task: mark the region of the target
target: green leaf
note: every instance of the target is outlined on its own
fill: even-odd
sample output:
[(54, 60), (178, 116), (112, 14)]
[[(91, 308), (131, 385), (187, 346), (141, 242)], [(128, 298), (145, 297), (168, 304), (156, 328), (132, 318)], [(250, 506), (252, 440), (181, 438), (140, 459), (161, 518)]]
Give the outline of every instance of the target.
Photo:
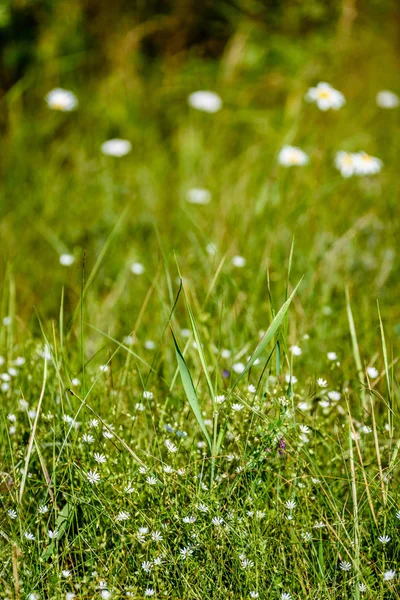
[(302, 280), (301, 279), (289, 297), (275, 316), (272, 322), (261, 340), (259, 344), (247, 363), (244, 370), (240, 375), (234, 384), (232, 390), (236, 387), (240, 381), (250, 369), (254, 363), (261, 355), (270, 341), (274, 337), (282, 323), (288, 310), (294, 296)]
[(55, 528), (58, 532), (57, 539), (52, 541), (50, 545), (42, 552), (41, 558), (44, 560), (48, 560), (53, 553), (56, 547), (56, 541), (59, 541), (64, 534), (67, 528), (70, 524), (72, 520), (74, 512), (74, 506), (70, 503), (66, 503), (63, 508), (60, 512), (58, 516), (55, 524)]
[(200, 408), (196, 392), (191, 375), (177, 342), (173, 331), (171, 330), (174, 342), (178, 365), (181, 378), (187, 399), (201, 429), (207, 441), (211, 453), (212, 447), (211, 440), (203, 419)]

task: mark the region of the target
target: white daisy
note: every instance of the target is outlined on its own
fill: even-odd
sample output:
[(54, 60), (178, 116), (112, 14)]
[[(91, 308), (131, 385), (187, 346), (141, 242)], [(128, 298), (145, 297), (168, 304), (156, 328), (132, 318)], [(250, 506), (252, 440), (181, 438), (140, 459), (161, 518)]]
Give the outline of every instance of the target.
[(376, 97), (376, 101), (377, 105), (381, 108), (390, 109), (397, 108), (400, 103), (400, 99), (398, 95), (391, 91), (387, 90), (381, 90)]
[(94, 453), (94, 459), (97, 463), (102, 464), (106, 463), (107, 459), (105, 455), (103, 454), (98, 453)]
[(335, 167), (340, 171), (341, 175), (345, 178), (349, 178), (356, 173), (356, 158), (354, 153), (347, 152), (343, 151), (336, 152), (335, 161)]
[(286, 167), (297, 166), (303, 166), (308, 163), (309, 159), (306, 153), (299, 148), (294, 146), (286, 145), (280, 150), (278, 157), (278, 161), (281, 165)]
[(201, 90), (190, 94), (188, 98), (188, 103), (192, 108), (209, 113), (215, 113), (219, 111), (222, 107), (222, 100), (219, 95), (214, 92), (210, 91), (205, 91)]
[(116, 519), (116, 521), (121, 522), (128, 520), (130, 517), (130, 513), (126, 511), (120, 511), (117, 516)]
[(77, 108), (78, 104), (77, 98), (73, 92), (60, 88), (55, 88), (46, 95), (45, 100), (49, 108), (55, 110), (66, 112), (72, 111)]
[(381, 160), (366, 153), (362, 151), (354, 154), (356, 166), (355, 174), (360, 175), (372, 175), (376, 174), (380, 172), (382, 167), (382, 162)]
[(351, 563), (346, 561), (341, 561), (339, 565), (340, 569), (347, 572), (351, 570)]
[(374, 367), (368, 367), (366, 370), (369, 377), (370, 377), (374, 379), (378, 377), (379, 373), (379, 371)]
[(89, 470), (87, 474), (87, 478), (90, 484), (96, 484), (100, 481), (101, 477), (99, 473), (95, 470)]
[(326, 111), (330, 109), (337, 110), (341, 108), (345, 103), (345, 99), (342, 93), (336, 90), (329, 84), (325, 82), (319, 82), (316, 87), (311, 87), (306, 94), (305, 98), (307, 101), (316, 103), (319, 109), (323, 111)]
[(203, 205), (209, 204), (211, 200), (211, 193), (208, 189), (202, 188), (190, 188), (187, 193), (187, 201), (192, 204)]
[(190, 546), (186, 546), (188, 547), (181, 548), (179, 552), (182, 559), (185, 560), (191, 556), (192, 556), (193, 552), (192, 548)]
[(132, 145), (130, 141), (124, 139), (114, 138), (116, 139), (111, 139), (105, 142), (101, 146), (101, 152), (105, 155), (116, 157), (122, 157), (128, 154), (132, 149)]

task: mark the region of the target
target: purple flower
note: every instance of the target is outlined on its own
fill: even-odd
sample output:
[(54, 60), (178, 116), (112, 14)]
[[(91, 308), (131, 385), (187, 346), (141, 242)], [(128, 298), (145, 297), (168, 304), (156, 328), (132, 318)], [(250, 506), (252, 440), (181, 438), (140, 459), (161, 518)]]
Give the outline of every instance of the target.
[(230, 375), (230, 371), (228, 369), (224, 369), (222, 373), (222, 374), (224, 378), (228, 378)]

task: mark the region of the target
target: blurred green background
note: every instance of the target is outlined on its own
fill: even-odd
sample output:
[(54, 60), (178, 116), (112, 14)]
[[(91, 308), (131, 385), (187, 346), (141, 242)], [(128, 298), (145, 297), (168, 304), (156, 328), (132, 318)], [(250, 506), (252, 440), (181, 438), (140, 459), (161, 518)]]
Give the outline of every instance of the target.
[[(400, 319), (394, 298), (399, 289), (396, 250), (398, 239), (398, 111), (381, 111), (374, 100), (379, 89), (398, 91), (400, 44), (400, 5), (392, 0), (217, 1), (0, 0), (1, 272), (3, 282), (3, 317), (14, 302), (21, 323), (37, 323), (33, 308), (46, 317), (58, 317), (61, 289), (65, 285), (67, 314), (72, 314), (80, 299), (84, 251), (86, 279), (105, 246), (106, 250), (87, 297), (87, 310), (96, 326), (112, 331), (130, 332), (151, 283), (155, 286), (144, 319), (155, 336), (161, 331), (176, 289), (175, 254), (200, 303), (224, 254), (228, 258), (204, 319), (221, 316), (221, 304), (247, 331), (259, 328), (260, 314), (269, 314), (266, 275), (269, 268), (278, 304), (283, 297), (291, 242), (296, 235), (292, 282), (305, 273), (305, 280), (296, 309), (300, 331), (323, 322), (323, 331), (345, 335), (334, 307), (342, 307), (344, 285), (349, 284), (366, 328), (378, 297), (394, 332)], [(377, 178), (344, 180), (333, 166), (335, 152), (364, 150), (382, 159), (385, 168)], [(339, 112), (326, 114), (303, 102), (305, 91), (319, 81), (327, 81), (344, 93), (348, 104)], [(187, 106), (187, 95), (198, 89), (212, 89), (222, 96), (224, 108), (216, 116), (197, 112)], [(80, 101), (75, 113), (50, 112), (43, 98), (54, 86), (72, 90)], [(276, 155), (285, 142), (301, 146), (310, 156), (310, 165), (302, 169), (283, 169), (277, 165)], [(100, 144), (113, 136), (131, 140), (134, 150), (125, 158), (115, 159), (101, 155)], [(189, 187), (206, 187), (212, 191), (213, 201), (206, 207), (188, 205), (184, 198)], [(59, 253), (72, 252), (77, 260), (69, 270), (59, 264)], [(234, 253), (247, 257), (246, 269), (238, 271), (229, 264)], [(137, 259), (147, 268), (142, 278), (130, 274), (129, 265)], [(210, 241), (218, 246), (217, 256), (210, 256), (205, 248)]]

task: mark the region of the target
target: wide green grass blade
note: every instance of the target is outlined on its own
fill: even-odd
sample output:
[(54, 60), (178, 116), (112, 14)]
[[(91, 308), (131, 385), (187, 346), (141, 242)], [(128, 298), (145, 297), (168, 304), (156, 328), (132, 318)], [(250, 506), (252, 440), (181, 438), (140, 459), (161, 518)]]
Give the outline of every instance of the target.
[(174, 342), (178, 365), (181, 378), (184, 389), (191, 408), (209, 446), (210, 452), (212, 451), (212, 447), (211, 440), (202, 416), (196, 392), (191, 375), (184, 358), (181, 352), (173, 331), (171, 330)]
[(274, 318), (259, 344), (247, 363), (244, 370), (240, 375), (234, 384), (231, 391), (234, 389), (250, 369), (255, 362), (262, 354), (269, 343), (276, 334), (284, 319), (294, 296), (302, 280), (302, 278), (294, 289), (290, 296), (282, 306)]

